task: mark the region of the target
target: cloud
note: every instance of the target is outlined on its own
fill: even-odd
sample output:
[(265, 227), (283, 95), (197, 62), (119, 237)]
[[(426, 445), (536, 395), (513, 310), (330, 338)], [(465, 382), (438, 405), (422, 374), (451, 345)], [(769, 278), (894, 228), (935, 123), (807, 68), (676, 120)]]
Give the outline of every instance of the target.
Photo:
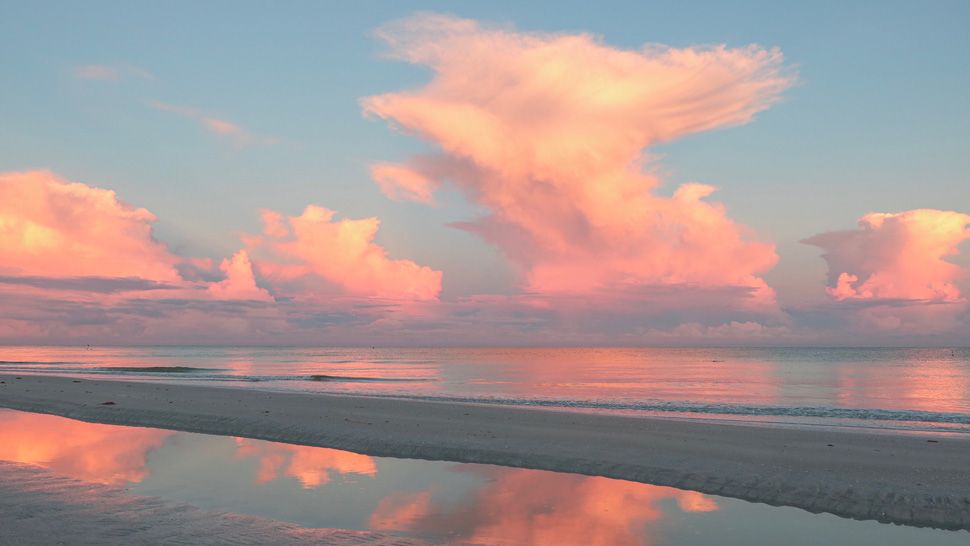
[(432, 193), (439, 184), (437, 180), (432, 179), (417, 171), (405, 165), (386, 163), (378, 163), (370, 167), (371, 177), (377, 182), (383, 194), (388, 197), (395, 200), (408, 200), (433, 205), (434, 201)]
[(0, 173), (0, 273), (9, 276), (40, 276), (56, 278), (87, 277), (136, 278), (164, 283), (181, 280), (174, 266), (178, 259), (152, 236), (152, 226), (156, 219), (148, 210), (131, 206), (119, 200), (114, 192), (65, 180), (47, 171)]
[(263, 288), (257, 286), (250, 259), (246, 250), (240, 250), (230, 259), (223, 260), (220, 268), (225, 275), (224, 279), (207, 287), (211, 295), (221, 299), (268, 301), (274, 301), (271, 295)]
[(166, 284), (135, 277), (97, 277), (93, 276), (58, 278), (39, 276), (10, 276), (0, 275), (0, 285), (14, 285), (51, 290), (106, 293), (158, 290), (170, 290), (180, 288), (172, 284)]
[(252, 132), (233, 122), (219, 118), (205, 112), (192, 108), (180, 106), (158, 101), (150, 101), (148, 105), (157, 110), (176, 114), (195, 121), (209, 133), (228, 139), (239, 145), (264, 144), (274, 144), (280, 141), (276, 138), (257, 135)]
[(87, 64), (75, 66), (72, 70), (72, 75), (76, 78), (85, 80), (106, 81), (118, 81), (124, 78), (136, 78), (146, 80), (155, 80), (154, 74), (142, 68), (132, 65), (125, 64), (119, 65)]
[(650, 339), (662, 341), (667, 344), (674, 343), (690, 345), (714, 345), (718, 346), (744, 344), (754, 342), (765, 345), (775, 345), (782, 344), (791, 339), (792, 331), (788, 325), (768, 325), (753, 321), (731, 321), (715, 325), (706, 325), (696, 322), (684, 322), (669, 330), (653, 331), (649, 332)]
[(154, 214), (121, 201), (114, 192), (66, 180), (44, 170), (0, 174), (0, 339), (22, 342), (157, 342), (161, 343), (270, 342), (305, 343), (327, 333), (334, 339), (364, 342), (379, 335), (390, 340), (391, 330), (381, 327), (382, 321), (391, 321), (399, 331), (413, 313), (426, 313), (420, 302), (434, 303), (441, 288), (441, 273), (407, 260), (390, 259), (385, 249), (372, 241), (379, 225), (378, 219), (335, 220), (330, 210), (311, 205), (302, 215), (289, 218), (266, 212), (266, 234), (248, 239), (250, 245), (224, 260), (177, 256), (153, 237)]
[(963, 299), (955, 282), (966, 274), (959, 266), (945, 260), (957, 254), (960, 243), (970, 238), (970, 215), (955, 212), (929, 209), (918, 209), (897, 213), (871, 213), (860, 218), (858, 229), (825, 233), (811, 237), (802, 242), (824, 249), (823, 257), (828, 265), (828, 293), (837, 300), (908, 300), (932, 302), (957, 302)]
[(439, 146), (442, 153), (413, 159), (407, 167), (376, 165), (376, 177), (385, 192), (427, 202), (436, 183), (450, 182), (471, 201), (489, 211), (486, 217), (455, 225), (478, 234), (499, 247), (524, 270), (524, 288), (535, 294), (583, 294), (661, 285), (737, 286), (751, 289), (749, 298), (772, 304), (773, 293), (760, 276), (777, 261), (773, 245), (757, 241), (749, 231), (729, 218), (723, 206), (706, 200), (715, 188), (701, 184), (684, 184), (670, 198), (657, 193), (661, 180), (643, 169), (644, 148), (700, 131), (745, 123), (773, 103), (794, 78), (784, 72), (782, 53), (753, 46), (734, 49), (723, 47), (678, 49), (650, 44), (637, 51), (612, 48), (591, 35), (527, 33), (439, 15), (418, 15), (383, 27), (376, 32), (390, 47), (390, 56), (432, 68), (434, 78), (422, 88), (364, 98), (363, 109)]
[(442, 273), (407, 260), (391, 259), (384, 248), (372, 242), (381, 222), (376, 218), (334, 220), (334, 211), (310, 204), (299, 216), (284, 217), (273, 211), (263, 211), (264, 229), (263, 237), (250, 238), (251, 250), (257, 254), (257, 269), (270, 280), (284, 282), (312, 276), (324, 279), (351, 295), (402, 300), (435, 300), (440, 293)]
[(834, 301), (809, 308), (791, 310), (796, 320), (814, 331), (817, 337), (855, 343), (861, 338), (873, 343), (896, 345), (926, 344), (949, 345), (962, 342), (970, 332), (970, 307), (959, 289), (959, 283), (967, 278), (966, 269), (946, 260), (957, 255), (960, 244), (970, 238), (970, 215), (951, 211), (918, 209), (895, 213), (871, 213), (862, 217), (856, 229), (821, 233), (802, 242), (821, 248), (828, 266), (827, 293)]

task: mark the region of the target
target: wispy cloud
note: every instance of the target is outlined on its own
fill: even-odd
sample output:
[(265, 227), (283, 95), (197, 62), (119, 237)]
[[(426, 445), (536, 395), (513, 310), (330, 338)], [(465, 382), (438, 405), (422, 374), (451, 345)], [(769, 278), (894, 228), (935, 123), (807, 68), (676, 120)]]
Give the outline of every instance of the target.
[(217, 117), (211, 114), (194, 108), (176, 105), (154, 100), (147, 102), (149, 106), (160, 111), (173, 113), (188, 119), (194, 120), (204, 129), (212, 134), (232, 140), (236, 144), (240, 145), (263, 144), (274, 144), (279, 142), (279, 138), (258, 135), (234, 122)]
[(155, 75), (146, 69), (134, 65), (126, 64), (116, 65), (94, 64), (86, 64), (73, 67), (71, 71), (72, 75), (76, 78), (85, 80), (106, 81), (117, 81), (128, 78), (132, 78), (146, 80), (152, 80), (156, 79)]
[(16, 276), (0, 275), (0, 284), (25, 286), (49, 290), (60, 290), (80, 292), (110, 293), (158, 290), (170, 290), (178, 288), (178, 286), (135, 277), (113, 277), (81, 276), (60, 278), (41, 276)]

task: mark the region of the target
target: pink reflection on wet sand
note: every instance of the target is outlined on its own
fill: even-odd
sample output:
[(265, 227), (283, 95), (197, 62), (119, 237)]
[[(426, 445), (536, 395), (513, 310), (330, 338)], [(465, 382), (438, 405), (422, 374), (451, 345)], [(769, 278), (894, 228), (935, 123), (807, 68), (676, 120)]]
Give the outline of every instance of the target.
[(370, 527), (374, 529), (415, 532), (435, 536), (446, 536), (452, 541), (501, 545), (528, 544), (542, 545), (641, 546), (653, 543), (652, 526), (664, 518), (669, 509), (663, 501), (673, 501), (681, 512), (708, 512), (720, 509), (714, 499), (700, 493), (613, 479), (498, 467), (476, 467), (461, 471), (473, 472), (487, 479), (487, 483), (457, 503), (435, 502), (433, 489), (410, 494), (395, 493), (384, 498), (370, 517)]
[(253, 458), (257, 460), (259, 468), (255, 483), (263, 484), (285, 477), (295, 478), (305, 490), (329, 483), (334, 474), (354, 474), (374, 477), (378, 471), (375, 461), (372, 457), (355, 453), (325, 448), (275, 443), (241, 438), (235, 438), (237, 458)]
[(5, 411), (0, 422), (0, 460), (31, 464), (44, 467), (55, 473), (86, 481), (107, 484), (137, 483), (149, 476), (146, 464), (147, 455), (151, 450), (160, 447), (173, 432), (164, 430), (86, 423), (49, 415)]

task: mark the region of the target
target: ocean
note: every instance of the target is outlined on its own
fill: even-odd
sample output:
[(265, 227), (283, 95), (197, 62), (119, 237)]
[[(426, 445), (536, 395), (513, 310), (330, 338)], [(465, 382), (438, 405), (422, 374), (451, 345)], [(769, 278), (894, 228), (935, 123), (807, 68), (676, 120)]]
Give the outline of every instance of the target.
[(970, 433), (970, 348), (311, 348), (253, 347), (83, 347), (0, 346), (0, 372), (67, 375), (79, 377), (210, 385), (278, 391), (353, 394), (603, 412), (797, 426), (829, 426), (958, 433)]

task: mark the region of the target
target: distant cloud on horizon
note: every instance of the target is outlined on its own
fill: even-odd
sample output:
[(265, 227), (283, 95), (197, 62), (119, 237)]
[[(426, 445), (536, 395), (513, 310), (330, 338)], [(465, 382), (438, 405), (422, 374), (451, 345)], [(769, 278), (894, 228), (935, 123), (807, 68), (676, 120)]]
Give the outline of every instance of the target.
[(967, 270), (947, 260), (959, 253), (959, 245), (970, 238), (970, 215), (957, 212), (931, 209), (916, 209), (894, 213), (870, 213), (861, 218), (856, 229), (828, 232), (811, 237), (801, 242), (823, 249), (822, 257), (828, 265), (828, 285), (825, 292), (838, 303), (834, 311), (864, 330), (927, 335), (950, 331), (965, 323), (970, 306), (956, 284), (969, 275)]

